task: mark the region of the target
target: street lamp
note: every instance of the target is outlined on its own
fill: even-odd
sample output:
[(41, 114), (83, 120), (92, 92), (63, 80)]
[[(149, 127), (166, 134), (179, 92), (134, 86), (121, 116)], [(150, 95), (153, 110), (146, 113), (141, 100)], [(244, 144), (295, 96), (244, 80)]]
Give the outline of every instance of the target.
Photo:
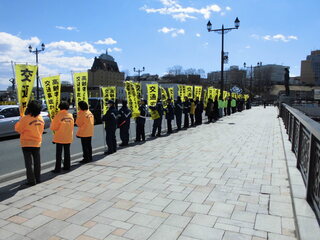
[(222, 95), (224, 88), (224, 80), (223, 76), (224, 68), (224, 62), (227, 61), (228, 57), (226, 55), (225, 57), (224, 48), (224, 35), (234, 29), (238, 29), (240, 25), (240, 21), (239, 21), (238, 17), (237, 17), (234, 22), (234, 26), (236, 27), (230, 28), (225, 28), (223, 24), (221, 29), (212, 29), (212, 25), (210, 21), (208, 21), (207, 26), (208, 33), (209, 32), (216, 32), (222, 35), (222, 41), (221, 58), (221, 85), (220, 90)]
[(45, 50), (45, 45), (43, 42), (41, 45), (41, 49), (36, 48), (35, 50), (32, 50), (32, 46), (30, 44), (28, 48), (30, 53), (34, 53), (36, 56), (37, 73), (36, 74), (37, 79), (36, 84), (36, 96), (38, 101), (40, 99), (39, 94), (39, 82), (38, 65), (38, 54), (43, 51)]
[(133, 68), (134, 72), (137, 72), (138, 74), (138, 81), (140, 81), (140, 76), (141, 72), (145, 71), (145, 67), (144, 67), (141, 69), (136, 69), (135, 67)]
[(252, 67), (253, 69), (252, 65), (249, 67), (248, 68), (245, 61), (243, 65), (245, 69), (246, 67), (246, 69), (250, 68), (250, 98), (252, 101), (252, 74), (253, 72)]

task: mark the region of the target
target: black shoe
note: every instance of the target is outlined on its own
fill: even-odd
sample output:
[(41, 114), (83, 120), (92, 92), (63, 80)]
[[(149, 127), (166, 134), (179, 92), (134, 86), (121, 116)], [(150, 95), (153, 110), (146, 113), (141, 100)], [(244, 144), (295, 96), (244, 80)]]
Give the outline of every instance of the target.
[(151, 137), (155, 137), (155, 135), (153, 134), (151, 134)]
[(70, 171), (70, 168), (65, 168), (64, 166), (63, 170), (68, 171)]
[(55, 169), (50, 172), (54, 173), (60, 173), (62, 171), (58, 170)]
[(161, 134), (158, 134), (155, 136), (160, 137), (161, 137)]
[(127, 146), (129, 144), (127, 143), (123, 143), (119, 144), (119, 146)]
[(137, 139), (133, 142), (140, 142), (142, 141)]
[(25, 188), (36, 185), (36, 183), (32, 182), (25, 182), (27, 183), (22, 183), (24, 184), (20, 185), (20, 187)]
[(79, 161), (80, 164), (84, 164), (89, 162), (89, 161), (82, 159), (84, 160)]
[(113, 154), (115, 152), (109, 151), (105, 151), (104, 154), (107, 155)]

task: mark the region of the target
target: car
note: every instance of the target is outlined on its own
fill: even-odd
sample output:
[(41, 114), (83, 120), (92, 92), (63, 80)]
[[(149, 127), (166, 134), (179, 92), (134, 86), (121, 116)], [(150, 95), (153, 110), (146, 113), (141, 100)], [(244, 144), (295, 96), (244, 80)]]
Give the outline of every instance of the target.
[[(101, 123), (102, 121), (102, 117), (101, 104), (102, 98), (98, 97), (90, 97), (88, 100), (89, 104), (89, 108), (90, 112), (94, 115), (94, 123), (97, 124)], [(73, 113), (74, 120), (76, 121), (77, 115), (76, 108)]]
[[(19, 109), (19, 105), (1, 105), (0, 108), (0, 137), (4, 137), (16, 135), (20, 134), (16, 132), (14, 128), (15, 124), (19, 121), (20, 117)], [(45, 128), (49, 128), (50, 124), (50, 119), (48, 113), (49, 112), (42, 112), (40, 113), (43, 118), (45, 122)]]

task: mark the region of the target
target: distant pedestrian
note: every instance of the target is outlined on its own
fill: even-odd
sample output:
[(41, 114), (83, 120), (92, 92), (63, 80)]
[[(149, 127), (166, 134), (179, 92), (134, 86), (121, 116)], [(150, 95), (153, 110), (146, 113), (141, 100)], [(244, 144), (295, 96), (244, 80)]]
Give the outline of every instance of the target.
[(216, 122), (219, 118), (219, 107), (218, 96), (216, 96), (213, 104), (213, 112), (214, 110), (213, 117)]
[(76, 136), (81, 139), (82, 148), (83, 152), (83, 160), (79, 162), (82, 163), (87, 163), (92, 161), (92, 138), (94, 134), (94, 117), (92, 113), (90, 112), (88, 104), (84, 101), (80, 101), (78, 104), (79, 109), (80, 109), (78, 113), (77, 114), (76, 125), (78, 126), (78, 130)]
[(183, 128), (185, 129), (189, 128), (189, 121), (190, 107), (190, 103), (188, 97), (185, 97), (183, 104), (184, 121), (184, 126)]
[(107, 103), (108, 105), (108, 109), (106, 113), (102, 118), (102, 121), (104, 121), (105, 128), (106, 134), (106, 143), (108, 147), (108, 150), (104, 152), (106, 153), (104, 154), (112, 154), (116, 152), (117, 150), (116, 134), (117, 124), (117, 120), (118, 112), (115, 107), (115, 103), (113, 100), (109, 100)]
[(174, 107), (170, 98), (167, 101), (167, 108), (163, 110), (165, 110), (165, 115), (167, 122), (167, 132), (168, 134), (172, 133), (172, 121), (174, 118)]
[(195, 110), (196, 106), (194, 100), (192, 99), (190, 99), (190, 115), (191, 125), (192, 127), (195, 126)]
[(208, 123), (211, 123), (213, 120), (214, 111), (213, 108), (214, 107), (213, 100), (210, 98), (209, 97), (206, 109), (206, 115), (208, 118)]
[(122, 146), (127, 146), (129, 141), (129, 137), (130, 121), (132, 114), (131, 110), (128, 108), (126, 99), (122, 101), (122, 106), (119, 111), (118, 114), (118, 126), (120, 129), (120, 136), (122, 143), (119, 145)]
[(220, 96), (218, 102), (218, 107), (219, 115), (218, 113), (219, 118), (222, 118), (223, 116), (224, 106), (224, 102), (222, 96)]
[(69, 102), (62, 101), (59, 105), (60, 110), (54, 118), (51, 123), (51, 128), (54, 132), (53, 141), (56, 145), (56, 160), (55, 169), (51, 172), (58, 173), (61, 171), (62, 151), (64, 152), (63, 169), (69, 171), (71, 166), (70, 151), (70, 145), (73, 141), (74, 120), (72, 114), (68, 112), (69, 108)]
[[(151, 111), (152, 110), (155, 117), (153, 118), (154, 122), (153, 123), (153, 127), (151, 137), (156, 137), (154, 136), (160, 137), (161, 135), (162, 115), (163, 117), (163, 108), (160, 98), (157, 102), (156, 106), (150, 106)], [(157, 131), (157, 136), (156, 134)]]
[(198, 98), (197, 97), (195, 104), (196, 104), (195, 113), (195, 124), (197, 125), (201, 125), (202, 123), (202, 118), (203, 108), (204, 110), (203, 102), (198, 100), (200, 99)]
[(227, 101), (227, 115), (231, 115), (231, 97), (229, 97)]
[(21, 117), (19, 121), (15, 125), (15, 129), (20, 135), (20, 142), (22, 149), (24, 157), (25, 165), (26, 169), (27, 181), (26, 185), (31, 186), (41, 182), (40, 176), (41, 172), (40, 149), (42, 141), (42, 136), (44, 129), (45, 122), (40, 114), (42, 106), (40, 102), (36, 101), (30, 101), (27, 107), (27, 115)]
[(174, 109), (176, 118), (177, 130), (181, 130), (182, 119), (183, 107), (180, 96), (178, 96), (176, 101), (175, 104)]
[(236, 111), (236, 102), (235, 98), (232, 98), (231, 103), (232, 113), (233, 115)]
[(136, 138), (135, 142), (145, 141), (145, 125), (147, 114), (147, 108), (145, 102), (146, 101), (142, 99), (140, 100), (139, 111), (140, 115), (136, 118)]

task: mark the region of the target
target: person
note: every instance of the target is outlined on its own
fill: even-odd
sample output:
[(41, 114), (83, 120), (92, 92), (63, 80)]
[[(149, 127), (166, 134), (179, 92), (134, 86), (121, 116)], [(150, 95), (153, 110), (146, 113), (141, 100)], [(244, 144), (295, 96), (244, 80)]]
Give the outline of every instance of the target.
[(265, 108), (266, 108), (267, 105), (266, 100), (263, 100), (264, 109)]
[(70, 154), (70, 145), (73, 141), (74, 119), (71, 113), (68, 112), (69, 108), (69, 102), (62, 101), (58, 107), (60, 110), (56, 116), (52, 120), (50, 128), (54, 132), (53, 141), (56, 145), (56, 158), (55, 169), (51, 172), (58, 173), (61, 171), (62, 151), (64, 151), (64, 155), (63, 168), (65, 170), (70, 170), (71, 163)]
[(120, 136), (122, 143), (119, 145), (122, 146), (127, 146), (129, 142), (129, 138), (130, 120), (132, 114), (131, 110), (128, 108), (126, 99), (122, 101), (122, 106), (119, 111), (118, 118), (118, 125), (120, 129)]
[(213, 100), (210, 98), (209, 97), (206, 109), (206, 115), (208, 118), (208, 123), (211, 123), (213, 120)]
[[(155, 117), (153, 118), (154, 122), (153, 123), (153, 127), (151, 137), (156, 137), (154, 136), (160, 137), (161, 135), (162, 115), (163, 117), (163, 107), (160, 99), (158, 99), (156, 106), (150, 106), (150, 109), (155, 112), (153, 113)], [(157, 131), (157, 136), (156, 134)]]
[(228, 99), (227, 104), (227, 115), (231, 115), (231, 95)]
[(42, 106), (40, 102), (36, 101), (30, 101), (27, 106), (26, 115), (20, 118), (20, 119), (15, 125), (15, 129), (20, 135), (20, 142), (23, 152), (26, 170), (27, 181), (26, 185), (31, 186), (41, 182), (40, 173), (41, 175), (41, 170), (40, 149), (42, 141), (42, 136), (44, 129), (45, 122), (40, 114)]
[(227, 113), (228, 101), (226, 97), (223, 101), (223, 108), (224, 112), (223, 110), (224, 116), (227, 116)]
[(216, 95), (215, 100), (213, 104), (213, 117), (216, 122), (219, 118), (219, 110), (218, 99), (218, 95), (217, 97)]
[(189, 119), (190, 107), (190, 103), (188, 97), (185, 97), (185, 102), (184, 100), (183, 105), (184, 121), (184, 127), (182, 128), (187, 129), (189, 126)]
[(218, 110), (219, 112), (218, 117), (221, 118), (223, 117), (223, 113), (224, 103), (222, 96), (220, 96), (218, 102)]
[(194, 100), (192, 99), (190, 99), (190, 115), (191, 125), (192, 127), (195, 126), (195, 110), (196, 106)]
[(77, 104), (80, 110), (77, 114), (76, 124), (78, 128), (76, 136), (81, 139), (82, 148), (83, 152), (83, 160), (79, 162), (81, 163), (87, 163), (92, 161), (92, 143), (91, 145), (93, 134), (94, 136), (94, 117), (92, 113), (90, 111), (88, 105), (85, 101), (81, 101)]
[(112, 154), (116, 152), (117, 150), (117, 145), (115, 133), (117, 128), (117, 117), (118, 113), (115, 107), (115, 102), (112, 100), (108, 100), (107, 105), (108, 103), (108, 109), (106, 113), (102, 118), (102, 121), (104, 121), (105, 128), (106, 134), (106, 143), (108, 147), (108, 150), (104, 152), (106, 153), (104, 154)]
[(202, 118), (203, 108), (204, 110), (203, 102), (198, 100), (200, 99), (198, 97), (196, 100), (195, 116), (195, 124), (197, 125), (201, 125), (202, 123)]
[(176, 118), (177, 129), (178, 131), (181, 130), (182, 118), (183, 107), (180, 96), (178, 96), (176, 101), (175, 103), (174, 110)]
[(172, 121), (174, 118), (174, 107), (170, 98), (168, 98), (167, 101), (167, 108), (165, 109), (166, 117), (165, 115), (167, 122), (167, 133), (170, 134), (173, 132), (172, 129)]
[(147, 114), (147, 108), (145, 102), (145, 100), (141, 99), (140, 102), (139, 110), (140, 114), (136, 119), (136, 138), (135, 142), (145, 141), (145, 125)]
[(231, 103), (232, 113), (233, 115), (236, 111), (236, 100), (232, 97)]

